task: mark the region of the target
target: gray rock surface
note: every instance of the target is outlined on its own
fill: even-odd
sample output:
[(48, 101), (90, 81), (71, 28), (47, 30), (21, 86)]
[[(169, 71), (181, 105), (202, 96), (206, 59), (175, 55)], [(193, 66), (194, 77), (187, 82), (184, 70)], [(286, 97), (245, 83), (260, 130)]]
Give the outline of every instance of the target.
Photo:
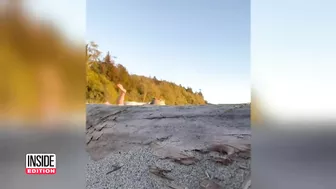
[(86, 135), (87, 151), (90, 158), (87, 168), (87, 189), (109, 188), (132, 189), (163, 189), (167, 188), (210, 189), (224, 188), (241, 189), (246, 184), (250, 174), (250, 141), (251, 137), (250, 118), (250, 105), (246, 104), (240, 105), (217, 105), (195, 106), (113, 106), (88, 104), (87, 109), (87, 128)]

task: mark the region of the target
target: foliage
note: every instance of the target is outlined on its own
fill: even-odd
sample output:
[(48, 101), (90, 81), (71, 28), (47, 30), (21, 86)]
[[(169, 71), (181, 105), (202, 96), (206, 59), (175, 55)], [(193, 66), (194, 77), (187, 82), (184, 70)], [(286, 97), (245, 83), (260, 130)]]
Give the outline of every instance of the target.
[(148, 102), (152, 100), (152, 98), (156, 98), (164, 100), (167, 105), (186, 105), (190, 104), (197, 105), (202, 105), (206, 103), (201, 92), (195, 92), (189, 87), (184, 87), (168, 81), (159, 80), (154, 76), (154, 78), (129, 74), (128, 70), (123, 65), (115, 63), (115, 58), (108, 51), (105, 57), (101, 57), (102, 52), (98, 50), (98, 45), (93, 42), (86, 45), (87, 59), (87, 83), (86, 98), (88, 103), (103, 103), (107, 101), (114, 104), (118, 96), (116, 84), (121, 83), (127, 91), (125, 99), (127, 101)]

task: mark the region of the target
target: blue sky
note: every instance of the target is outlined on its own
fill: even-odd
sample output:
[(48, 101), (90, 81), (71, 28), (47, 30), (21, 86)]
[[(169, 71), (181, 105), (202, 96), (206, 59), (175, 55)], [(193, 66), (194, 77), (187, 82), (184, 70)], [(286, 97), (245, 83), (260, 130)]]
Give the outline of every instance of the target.
[(117, 62), (125, 66), (130, 73), (148, 76), (152, 76), (186, 86), (192, 87), (195, 91), (201, 89), (205, 99), (212, 103), (235, 103), (250, 102), (250, 5), (248, 0), (214, 0), (210, 1), (202, 0), (187, 1), (173, 0), (166, 1), (148, 0), (139, 1), (135, 0), (124, 1), (108, 0), (87, 1), (86, 34), (86, 40), (97, 42), (103, 52), (109, 51), (117, 57)]
[(185, 1), (171, 0), (167, 1), (147, 0), (130, 0), (126, 1), (106, 0), (94, 0), (90, 1), (76, 0), (69, 1), (65, 0), (52, 1), (36, 0), (25, 1), (29, 8), (37, 13), (36, 17), (52, 20), (66, 35), (68, 39), (80, 41), (84, 38), (88, 41), (92, 40), (99, 44), (101, 51), (110, 51), (113, 55), (118, 57), (117, 62), (122, 64), (128, 69), (130, 73), (148, 76), (153, 76), (192, 88), (197, 91), (201, 89), (205, 99), (212, 103), (237, 103), (250, 102), (250, 3), (246, 0), (215, 0), (209, 1), (203, 0)]
[[(240, 68), (245, 68), (247, 70), (237, 73), (237, 64), (230, 64), (228, 59), (236, 57), (235, 63), (242, 59), (248, 59), (247, 43), (235, 43), (231, 36), (240, 35), (235, 40), (245, 40), (247, 30), (238, 30), (244, 23), (248, 26), (248, 13), (248, 5), (242, 5), (247, 11), (231, 9), (233, 5), (221, 5), (212, 1), (203, 5), (214, 7), (213, 11), (205, 8), (199, 12), (213, 19), (192, 15), (195, 19), (192, 23), (196, 23), (196, 17), (200, 20), (196, 32), (200, 36), (204, 36), (203, 43), (205, 38), (209, 40), (205, 47), (198, 45), (198, 49), (202, 49), (202, 57), (198, 54), (191, 56), (176, 56), (187, 52), (195, 52), (193, 46), (185, 50), (189, 40), (195, 44), (195, 40), (189, 39), (197, 34), (188, 31), (190, 24), (177, 30), (169, 29), (169, 36), (178, 33), (175, 31), (183, 31), (178, 42), (183, 42), (184, 46), (178, 43), (174, 46), (178, 51), (171, 47), (165, 53), (179, 62), (168, 62), (169, 65), (177, 63), (177, 70), (165, 65), (167, 57), (154, 62), (152, 67), (148, 67), (149, 60), (160, 55), (151, 53), (140, 56), (144, 49), (135, 49), (131, 45), (140, 46), (139, 42), (131, 42), (128, 36), (138, 34), (130, 31), (126, 32), (127, 37), (122, 37), (126, 27), (122, 27), (122, 20), (132, 17), (131, 11), (137, 6), (143, 8), (146, 3), (140, 5), (135, 2), (128, 1), (131, 6), (125, 9), (126, 4), (122, 5), (123, 9), (117, 9), (118, 2), (110, 0), (115, 6), (104, 6), (98, 7), (101, 2), (89, 0), (86, 10), (86, 0), (49, 0), (31, 0), (26, 2), (30, 9), (34, 10), (37, 16), (51, 19), (69, 38), (83, 40), (84, 35), (94, 37), (104, 50), (110, 50), (119, 57), (119, 62), (125, 64), (131, 72), (146, 75), (159, 75), (163, 78), (195, 88), (201, 88), (207, 100), (214, 102), (218, 99), (232, 100), (234, 103), (238, 99), (250, 98), (249, 63), (245, 61)], [(335, 25), (336, 15), (334, 8), (336, 4), (336, 0), (280, 0), (253, 0), (251, 6), (251, 75), (253, 86), (256, 90), (259, 100), (262, 104), (265, 111), (282, 120), (295, 120), (299, 118), (309, 119), (330, 117), (335, 118), (336, 106), (334, 84), (335, 79), (336, 45), (336, 29)], [(240, 57), (232, 56), (222, 56), (229, 51), (223, 50), (221, 54), (212, 54), (208, 56), (214, 47), (209, 44), (217, 44), (217, 50), (228, 48), (229, 44), (234, 47), (236, 53), (239, 54), (238, 45), (243, 52)], [(104, 30), (85, 30), (88, 24), (97, 26), (104, 25)], [(214, 35), (214, 31), (208, 36), (207, 32), (217, 28), (221, 28), (220, 32), (226, 35)], [(199, 63), (194, 66), (189, 62), (184, 62), (183, 59), (195, 60)], [(187, 67), (190, 71), (184, 78), (182, 67)], [(150, 32), (152, 36), (163, 34), (162, 25), (160, 32)], [(177, 15), (188, 14), (187, 7)], [(177, 12), (189, 4), (169, 12)], [(134, 54), (141, 57), (134, 63)], [(230, 20), (246, 20), (241, 22), (234, 22), (230, 24)], [(193, 7), (199, 9), (203, 8), (195, 3)], [(220, 24), (216, 26), (209, 24), (216, 21)], [(222, 14), (219, 20), (214, 14)], [(158, 45), (150, 51), (158, 51)], [(168, 13), (167, 7), (165, 11), (156, 11), (162, 13)], [(236, 4), (243, 1), (231, 0)], [(215, 62), (205, 61), (213, 58)], [(174, 40), (165, 40), (166, 44)], [(112, 33), (109, 28), (116, 28)], [(114, 43), (109, 42), (119, 37)], [(124, 50), (124, 46), (132, 47)], [(118, 16), (108, 16), (113, 13)], [(207, 65), (217, 65), (215, 68)], [(112, 21), (106, 22), (107, 17)], [(93, 2), (100, 2), (94, 6)], [(222, 12), (215, 10), (222, 8)], [(156, 19), (163, 18), (156, 15)], [(163, 66), (164, 70), (157, 68)], [(172, 5), (175, 1), (169, 1)], [(168, 22), (170, 27), (173, 23)], [(229, 1), (224, 1), (218, 1), (224, 3)], [(103, 17), (101, 12), (107, 16)], [(170, 53), (175, 53), (173, 57)], [(215, 58), (220, 56), (220, 60)], [(122, 38), (124, 43), (120, 42)]]

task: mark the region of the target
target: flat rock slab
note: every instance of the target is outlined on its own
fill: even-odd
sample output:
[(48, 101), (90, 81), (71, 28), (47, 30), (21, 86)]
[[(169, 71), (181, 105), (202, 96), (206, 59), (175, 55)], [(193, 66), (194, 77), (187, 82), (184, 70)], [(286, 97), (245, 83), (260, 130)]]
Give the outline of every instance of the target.
[[(94, 105), (88, 104), (87, 109), (87, 150), (91, 159), (88, 165), (87, 178), (87, 188), (108, 188), (173, 188), (173, 186), (192, 189), (205, 188), (204, 179), (210, 179), (209, 183), (218, 187), (241, 188), (250, 172), (250, 141), (251, 137), (250, 118), (250, 105), (246, 104), (238, 105), (177, 106), (122, 106)], [(111, 165), (116, 166), (121, 168), (109, 174), (104, 174), (105, 166)], [(158, 167), (158, 174), (151, 174), (147, 167)], [(171, 171), (160, 172), (159, 169)]]

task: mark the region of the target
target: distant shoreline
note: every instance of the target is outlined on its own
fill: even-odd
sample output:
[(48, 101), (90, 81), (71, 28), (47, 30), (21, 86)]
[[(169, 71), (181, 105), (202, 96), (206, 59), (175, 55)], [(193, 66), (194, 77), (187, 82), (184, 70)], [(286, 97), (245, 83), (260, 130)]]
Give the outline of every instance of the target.
[[(252, 103), (241, 103), (225, 104), (218, 104), (206, 103), (208, 104), (200, 105), (191, 104), (183, 105), (165, 105), (168, 106), (199, 106), (212, 105), (216, 105), (220, 106), (221, 105), (225, 106), (227, 105), (231, 106), (236, 105), (249, 105)], [(88, 104), (99, 104), (106, 105), (105, 103), (85, 103)], [(148, 103), (142, 103), (144, 104), (140, 104), (143, 105), (151, 105)], [(115, 104), (109, 104), (112, 105), (117, 105)]]

